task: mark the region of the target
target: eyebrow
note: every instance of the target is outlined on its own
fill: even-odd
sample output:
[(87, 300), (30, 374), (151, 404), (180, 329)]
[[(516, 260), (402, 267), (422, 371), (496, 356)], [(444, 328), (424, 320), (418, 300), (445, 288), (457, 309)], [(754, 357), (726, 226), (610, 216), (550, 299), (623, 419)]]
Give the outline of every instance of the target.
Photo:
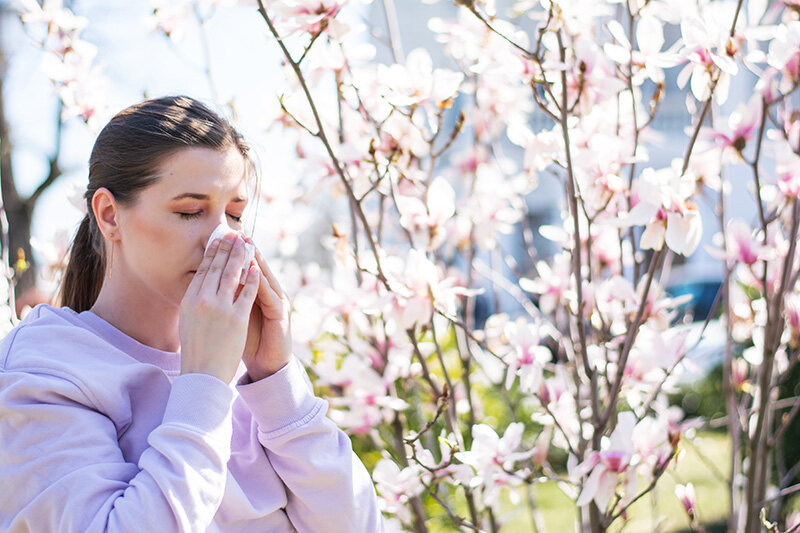
[[(178, 195), (172, 199), (173, 201), (185, 198), (190, 198), (200, 200), (209, 200), (210, 198), (208, 195), (196, 193), (187, 192)], [(243, 197), (236, 197), (231, 200), (234, 203), (242, 203), (248, 201)]]

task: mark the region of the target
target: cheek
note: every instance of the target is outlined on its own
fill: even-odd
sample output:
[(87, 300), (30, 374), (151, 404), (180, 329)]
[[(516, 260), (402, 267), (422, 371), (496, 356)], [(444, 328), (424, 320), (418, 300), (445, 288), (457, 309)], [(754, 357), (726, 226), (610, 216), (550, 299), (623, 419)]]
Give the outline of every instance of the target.
[(135, 252), (140, 261), (151, 266), (160, 266), (165, 267), (182, 259), (190, 241), (191, 229), (186, 227), (182, 227), (180, 219), (172, 221), (151, 216), (147, 217), (139, 217), (131, 221), (135, 242)]

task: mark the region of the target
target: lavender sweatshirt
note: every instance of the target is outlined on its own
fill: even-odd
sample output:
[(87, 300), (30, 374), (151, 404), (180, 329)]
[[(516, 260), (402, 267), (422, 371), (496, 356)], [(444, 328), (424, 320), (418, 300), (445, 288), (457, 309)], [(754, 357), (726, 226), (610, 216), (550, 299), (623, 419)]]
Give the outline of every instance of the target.
[(0, 344), (0, 531), (21, 532), (181, 531), (238, 532), (382, 532), (382, 522), (370, 476), (353, 452), (348, 437), (326, 417), (327, 402), (314, 396), (306, 373), (296, 358), (273, 376), (251, 383), (241, 367), (234, 386), (206, 374), (180, 374), (180, 354), (158, 350), (137, 342), (91, 312), (38, 305)]

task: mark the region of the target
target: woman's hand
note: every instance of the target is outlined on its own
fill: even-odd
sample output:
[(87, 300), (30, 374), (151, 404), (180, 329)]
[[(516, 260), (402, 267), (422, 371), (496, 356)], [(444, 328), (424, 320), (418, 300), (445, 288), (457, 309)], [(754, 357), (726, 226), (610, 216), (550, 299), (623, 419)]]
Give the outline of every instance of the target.
[[(266, 263), (256, 246), (255, 256), (260, 269), (258, 295), (251, 311), (247, 339), (242, 359), (247, 367), (247, 373), (253, 382), (273, 374), (286, 365), (290, 359), (292, 344), (290, 326), (290, 301)], [(253, 240), (246, 239), (251, 245)]]
[(244, 240), (234, 233), (212, 242), (206, 250), (204, 257), (182, 300), (180, 308), (179, 331), (181, 346), (181, 374), (196, 372), (215, 376), (228, 383), (233, 379), (244, 350), (247, 333), (249, 313), (259, 292), (259, 272), (255, 264), (249, 267), (245, 285), (239, 290), (239, 281), (245, 257)]

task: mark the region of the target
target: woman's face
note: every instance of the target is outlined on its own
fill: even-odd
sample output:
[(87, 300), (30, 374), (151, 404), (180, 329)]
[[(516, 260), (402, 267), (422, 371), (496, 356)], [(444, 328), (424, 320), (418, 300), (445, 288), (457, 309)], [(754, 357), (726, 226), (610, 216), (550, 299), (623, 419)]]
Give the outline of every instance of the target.
[(112, 278), (120, 268), (120, 280), (139, 296), (154, 297), (162, 303), (179, 305), (187, 287), (203, 257), (207, 240), (217, 225), (224, 222), (237, 231), (241, 229), (241, 219), (247, 200), (246, 165), (243, 157), (235, 147), (222, 151), (206, 148), (193, 147), (180, 150), (168, 158), (160, 167), (161, 177), (139, 194), (133, 205), (119, 208), (119, 223), (120, 241), (116, 245)]

